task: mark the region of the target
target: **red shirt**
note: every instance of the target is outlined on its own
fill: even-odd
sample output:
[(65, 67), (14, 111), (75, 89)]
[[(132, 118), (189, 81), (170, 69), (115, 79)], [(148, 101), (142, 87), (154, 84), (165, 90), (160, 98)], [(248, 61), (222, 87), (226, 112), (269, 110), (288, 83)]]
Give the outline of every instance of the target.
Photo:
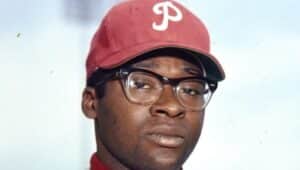
[(111, 170), (101, 162), (96, 155), (96, 153), (94, 153), (91, 158), (90, 162), (91, 166), (90, 170)]

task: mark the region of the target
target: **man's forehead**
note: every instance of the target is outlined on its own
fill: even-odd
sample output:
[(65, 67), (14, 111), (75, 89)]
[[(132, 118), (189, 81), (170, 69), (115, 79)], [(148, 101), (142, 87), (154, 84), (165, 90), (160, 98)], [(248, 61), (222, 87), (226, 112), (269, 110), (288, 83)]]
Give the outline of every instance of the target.
[(180, 57), (174, 56), (154, 56), (156, 57), (152, 57), (141, 60), (133, 64), (134, 68), (135, 67), (150, 69), (168, 69), (168, 67), (174, 67), (185, 72), (189, 72), (189, 73), (193, 72), (198, 74), (203, 72), (202, 71), (201, 68), (190, 61), (184, 59)]

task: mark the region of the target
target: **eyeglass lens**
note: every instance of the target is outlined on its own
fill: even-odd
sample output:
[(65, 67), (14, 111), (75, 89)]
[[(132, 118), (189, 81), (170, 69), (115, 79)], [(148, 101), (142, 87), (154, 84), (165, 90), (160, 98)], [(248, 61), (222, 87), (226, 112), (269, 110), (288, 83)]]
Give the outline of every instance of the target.
[[(127, 96), (131, 102), (143, 104), (151, 104), (156, 102), (160, 97), (162, 93), (163, 89), (163, 85), (161, 81), (157, 78), (150, 74), (143, 72), (131, 72), (128, 76), (125, 82), (125, 91)], [(179, 102), (188, 109), (199, 110), (203, 109), (207, 104), (210, 98), (211, 94), (207, 82), (197, 79), (187, 79), (189, 80), (184, 80), (179, 83), (176, 88), (176, 95)]]

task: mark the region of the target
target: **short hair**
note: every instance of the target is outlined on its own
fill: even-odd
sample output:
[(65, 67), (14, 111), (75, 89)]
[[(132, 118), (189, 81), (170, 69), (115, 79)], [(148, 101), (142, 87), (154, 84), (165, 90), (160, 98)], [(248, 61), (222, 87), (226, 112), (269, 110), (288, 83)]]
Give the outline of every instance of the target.
[(102, 80), (106, 80), (106, 79), (117, 71), (117, 69), (97, 69), (88, 79), (86, 83), (87, 88), (88, 87), (91, 87), (95, 89), (97, 98), (101, 98), (104, 97), (105, 93), (106, 85), (107, 82), (106, 81), (102, 81), (104, 82), (100, 84), (98, 83)]

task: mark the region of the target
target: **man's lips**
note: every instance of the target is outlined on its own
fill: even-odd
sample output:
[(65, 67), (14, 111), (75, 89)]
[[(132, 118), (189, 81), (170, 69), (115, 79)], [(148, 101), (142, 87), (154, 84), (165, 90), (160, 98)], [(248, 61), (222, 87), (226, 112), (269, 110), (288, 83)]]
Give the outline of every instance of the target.
[(185, 136), (184, 130), (176, 126), (164, 125), (160, 125), (152, 128), (151, 129), (147, 134), (147, 139), (148, 139), (152, 142), (162, 147), (175, 148), (179, 147), (183, 144), (185, 140), (184, 136)]
[(171, 136), (157, 133), (153, 133), (153, 134), (148, 135), (148, 139), (157, 144), (163, 147), (174, 148), (178, 147), (184, 143), (184, 138), (179, 136)]

